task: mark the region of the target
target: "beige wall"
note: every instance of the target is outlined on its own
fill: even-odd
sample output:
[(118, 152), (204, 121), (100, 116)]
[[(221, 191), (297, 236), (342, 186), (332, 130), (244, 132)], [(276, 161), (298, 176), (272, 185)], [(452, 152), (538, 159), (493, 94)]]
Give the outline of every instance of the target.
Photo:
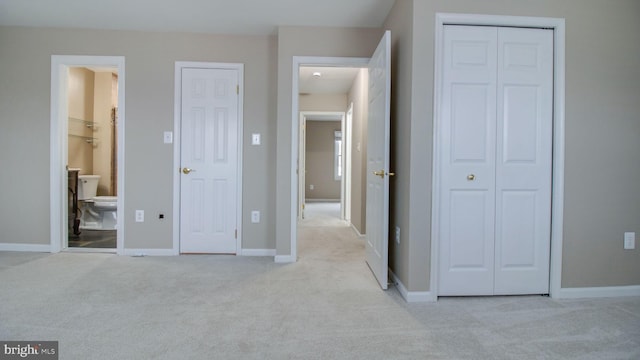
[(306, 183), (306, 188), (305, 192), (307, 201), (312, 200), (331, 200), (340, 201), (341, 193), (341, 180), (335, 180), (334, 173), (334, 132), (341, 130), (341, 121), (312, 121), (308, 120), (306, 123), (306, 154), (305, 165), (306, 173), (305, 177)]
[(434, 46), (435, 13), (443, 12), (553, 17), (566, 18), (566, 139), (562, 287), (588, 287), (630, 285), (640, 285), (640, 251), (623, 250), (623, 231), (640, 231), (640, 192), (636, 189), (640, 178), (640, 123), (637, 116), (640, 112), (640, 74), (636, 69), (640, 51), (640, 43), (636, 39), (640, 26), (637, 17), (640, 12), (640, 2), (632, 0), (609, 2), (580, 0), (523, 2), (453, 0), (421, 1), (397, 1), (386, 25), (394, 34), (395, 75), (393, 88), (394, 156), (398, 182), (393, 188), (393, 223), (401, 225), (403, 234), (400, 246), (391, 245), (391, 267), (410, 291), (429, 291), (431, 178)]
[[(126, 118), (120, 125), (125, 127), (125, 247), (148, 249), (171, 249), (172, 243), (173, 146), (162, 143), (162, 132), (174, 130), (174, 69), (176, 61), (236, 62), (245, 64), (244, 104), (243, 239), (243, 248), (275, 249), (275, 185), (276, 107), (276, 38), (269, 36), (233, 36), (175, 33), (153, 33), (126, 31), (79, 30), (0, 27), (0, 77), (4, 83), (16, 85), (0, 87), (0, 163), (14, 171), (0, 173), (0, 188), (12, 190), (0, 192), (0, 229), (4, 230), (0, 242), (28, 244), (49, 244), (49, 164), (51, 55), (119, 55), (125, 57), (126, 79)], [(249, 212), (252, 208), (262, 210), (261, 223), (252, 225)], [(250, 133), (262, 133), (262, 146), (250, 146)], [(145, 223), (135, 223), (135, 209), (147, 210)], [(157, 218), (159, 211), (169, 215), (163, 221)]]
[[(416, 227), (425, 228), (430, 221), (430, 217), (422, 211), (421, 216), (411, 217), (411, 207), (416, 205), (416, 201), (423, 201), (426, 206), (430, 205), (425, 197), (430, 191), (430, 183), (422, 181), (423, 187), (419, 189), (412, 189), (411, 186), (417, 183), (413, 173), (418, 167), (412, 165), (416, 158), (412, 158), (411, 146), (417, 143), (430, 142), (431, 131), (411, 134), (414, 123), (431, 121), (428, 113), (421, 114), (418, 120), (412, 118), (412, 107), (413, 65), (413, 1), (397, 1), (394, 6), (385, 26), (391, 30), (392, 54), (391, 64), (392, 76), (391, 118), (391, 130), (390, 169), (397, 175), (390, 179), (389, 224), (389, 266), (405, 285), (415, 288), (426, 289), (428, 278), (428, 252), (418, 251), (421, 262), (412, 257), (412, 250), (417, 246), (425, 248), (427, 232), (417, 233)], [(395, 228), (400, 227), (400, 245), (395, 242)], [(429, 151), (419, 155), (420, 160), (427, 160), (431, 155)], [(421, 138), (414, 142), (415, 137)], [(425, 102), (429, 99), (420, 99)]]
[(348, 104), (353, 103), (353, 110), (351, 144), (352, 171), (351, 176), (351, 208), (350, 221), (360, 234), (365, 234), (366, 226), (366, 160), (367, 138), (368, 94), (368, 69), (361, 69), (358, 74), (348, 94)]
[(347, 106), (347, 98), (346, 94), (313, 94), (309, 95), (299, 95), (299, 111), (316, 111), (339, 112), (344, 112)]
[(93, 144), (85, 141), (93, 137), (93, 127), (87, 126), (88, 122), (94, 122), (94, 86), (95, 80), (93, 72), (85, 68), (70, 68), (68, 79), (68, 113), (69, 117), (68, 124), (68, 164), (70, 168), (81, 168), (80, 174), (93, 174)]

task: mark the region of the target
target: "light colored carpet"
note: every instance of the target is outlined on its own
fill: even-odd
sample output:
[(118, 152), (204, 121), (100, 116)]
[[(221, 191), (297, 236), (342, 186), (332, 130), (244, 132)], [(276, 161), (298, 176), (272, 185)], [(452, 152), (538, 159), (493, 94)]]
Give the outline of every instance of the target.
[(129, 257), (106, 254), (78, 253), (42, 254), (0, 252), (0, 340), (60, 340), (60, 359), (640, 359), (640, 298), (621, 298), (559, 301), (540, 296), (520, 297), (445, 298), (435, 303), (407, 304), (394, 289), (381, 291), (365, 263), (363, 241), (345, 224), (331, 227), (300, 226), (299, 261), (294, 264), (275, 264), (272, 258), (223, 256)]
[(309, 202), (305, 204), (305, 216), (303, 220), (299, 221), (299, 227), (340, 227), (349, 226), (348, 223), (340, 219), (341, 213), (340, 203), (336, 202)]

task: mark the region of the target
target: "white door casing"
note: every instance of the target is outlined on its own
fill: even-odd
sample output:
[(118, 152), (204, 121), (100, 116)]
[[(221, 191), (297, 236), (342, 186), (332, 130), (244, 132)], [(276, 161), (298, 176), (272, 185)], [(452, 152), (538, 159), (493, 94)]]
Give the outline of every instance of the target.
[(351, 194), (352, 178), (351, 180), (352, 172), (352, 143), (353, 115), (353, 103), (350, 103), (345, 116), (345, 123), (343, 127), (343, 142), (344, 166), (342, 186), (343, 188), (342, 192), (343, 194), (342, 200), (343, 204), (341, 207), (343, 215), (343, 219), (349, 223), (351, 222)]
[(299, 197), (298, 195), (299, 203), (299, 219), (305, 219), (306, 189), (306, 115), (300, 113), (300, 133), (299, 137), (300, 141), (300, 151), (298, 159), (299, 183)]
[(442, 105), (439, 138), (440, 202), (439, 217), (439, 295), (481, 295), (549, 293), (549, 256), (551, 213), (551, 188), (553, 113), (553, 30), (458, 26), (444, 26), (444, 43)]
[(367, 156), (367, 167), (366, 176), (367, 180), (366, 205), (366, 261), (383, 290), (388, 288), (388, 224), (389, 216), (388, 212), (389, 198), (389, 156), (390, 134), (390, 85), (391, 81), (390, 60), (390, 31), (386, 31), (369, 62), (369, 82)]
[(236, 232), (240, 229), (238, 210), (240, 206), (239, 163), (241, 104), (239, 97), (240, 75), (241, 70), (222, 66), (218, 68), (181, 67), (180, 158), (180, 253), (215, 253), (240, 254), (240, 242)]

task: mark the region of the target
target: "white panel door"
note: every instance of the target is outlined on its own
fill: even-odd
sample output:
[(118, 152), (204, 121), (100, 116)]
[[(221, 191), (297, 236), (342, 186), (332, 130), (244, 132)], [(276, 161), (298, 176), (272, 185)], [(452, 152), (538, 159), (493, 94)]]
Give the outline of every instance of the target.
[(495, 148), (496, 56), (496, 28), (486, 27), (472, 28), (465, 26), (446, 26), (444, 34), (445, 47), (444, 56), (444, 66), (441, 141), (441, 203), (439, 295), (489, 295), (493, 293), (495, 185), (494, 166)]
[(390, 104), (390, 31), (386, 31), (378, 46), (370, 60), (369, 66), (368, 118), (367, 159), (366, 223), (366, 261), (383, 290), (388, 288), (388, 220), (389, 184)]
[(549, 269), (551, 217), (553, 62), (553, 30), (514, 28), (498, 28), (497, 138), (496, 173), (496, 235), (495, 294), (525, 294), (549, 292)]
[(462, 26), (445, 26), (441, 131), (439, 135), (441, 172), (439, 295), (478, 295), (548, 293), (549, 273), (552, 106), (552, 30)]
[(184, 68), (182, 72), (181, 146), (180, 253), (216, 253), (235, 254), (237, 250), (236, 233), (238, 156), (237, 143), (239, 97), (237, 91), (239, 75), (236, 69), (224, 69)]

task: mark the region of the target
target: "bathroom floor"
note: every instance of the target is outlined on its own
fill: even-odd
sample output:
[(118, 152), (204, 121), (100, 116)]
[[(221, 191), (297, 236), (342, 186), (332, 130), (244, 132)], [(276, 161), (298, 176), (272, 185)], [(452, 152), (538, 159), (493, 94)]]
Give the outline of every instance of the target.
[(88, 248), (116, 248), (116, 238), (117, 230), (81, 230), (81, 234), (78, 236), (69, 236), (68, 245), (71, 248), (77, 247)]

